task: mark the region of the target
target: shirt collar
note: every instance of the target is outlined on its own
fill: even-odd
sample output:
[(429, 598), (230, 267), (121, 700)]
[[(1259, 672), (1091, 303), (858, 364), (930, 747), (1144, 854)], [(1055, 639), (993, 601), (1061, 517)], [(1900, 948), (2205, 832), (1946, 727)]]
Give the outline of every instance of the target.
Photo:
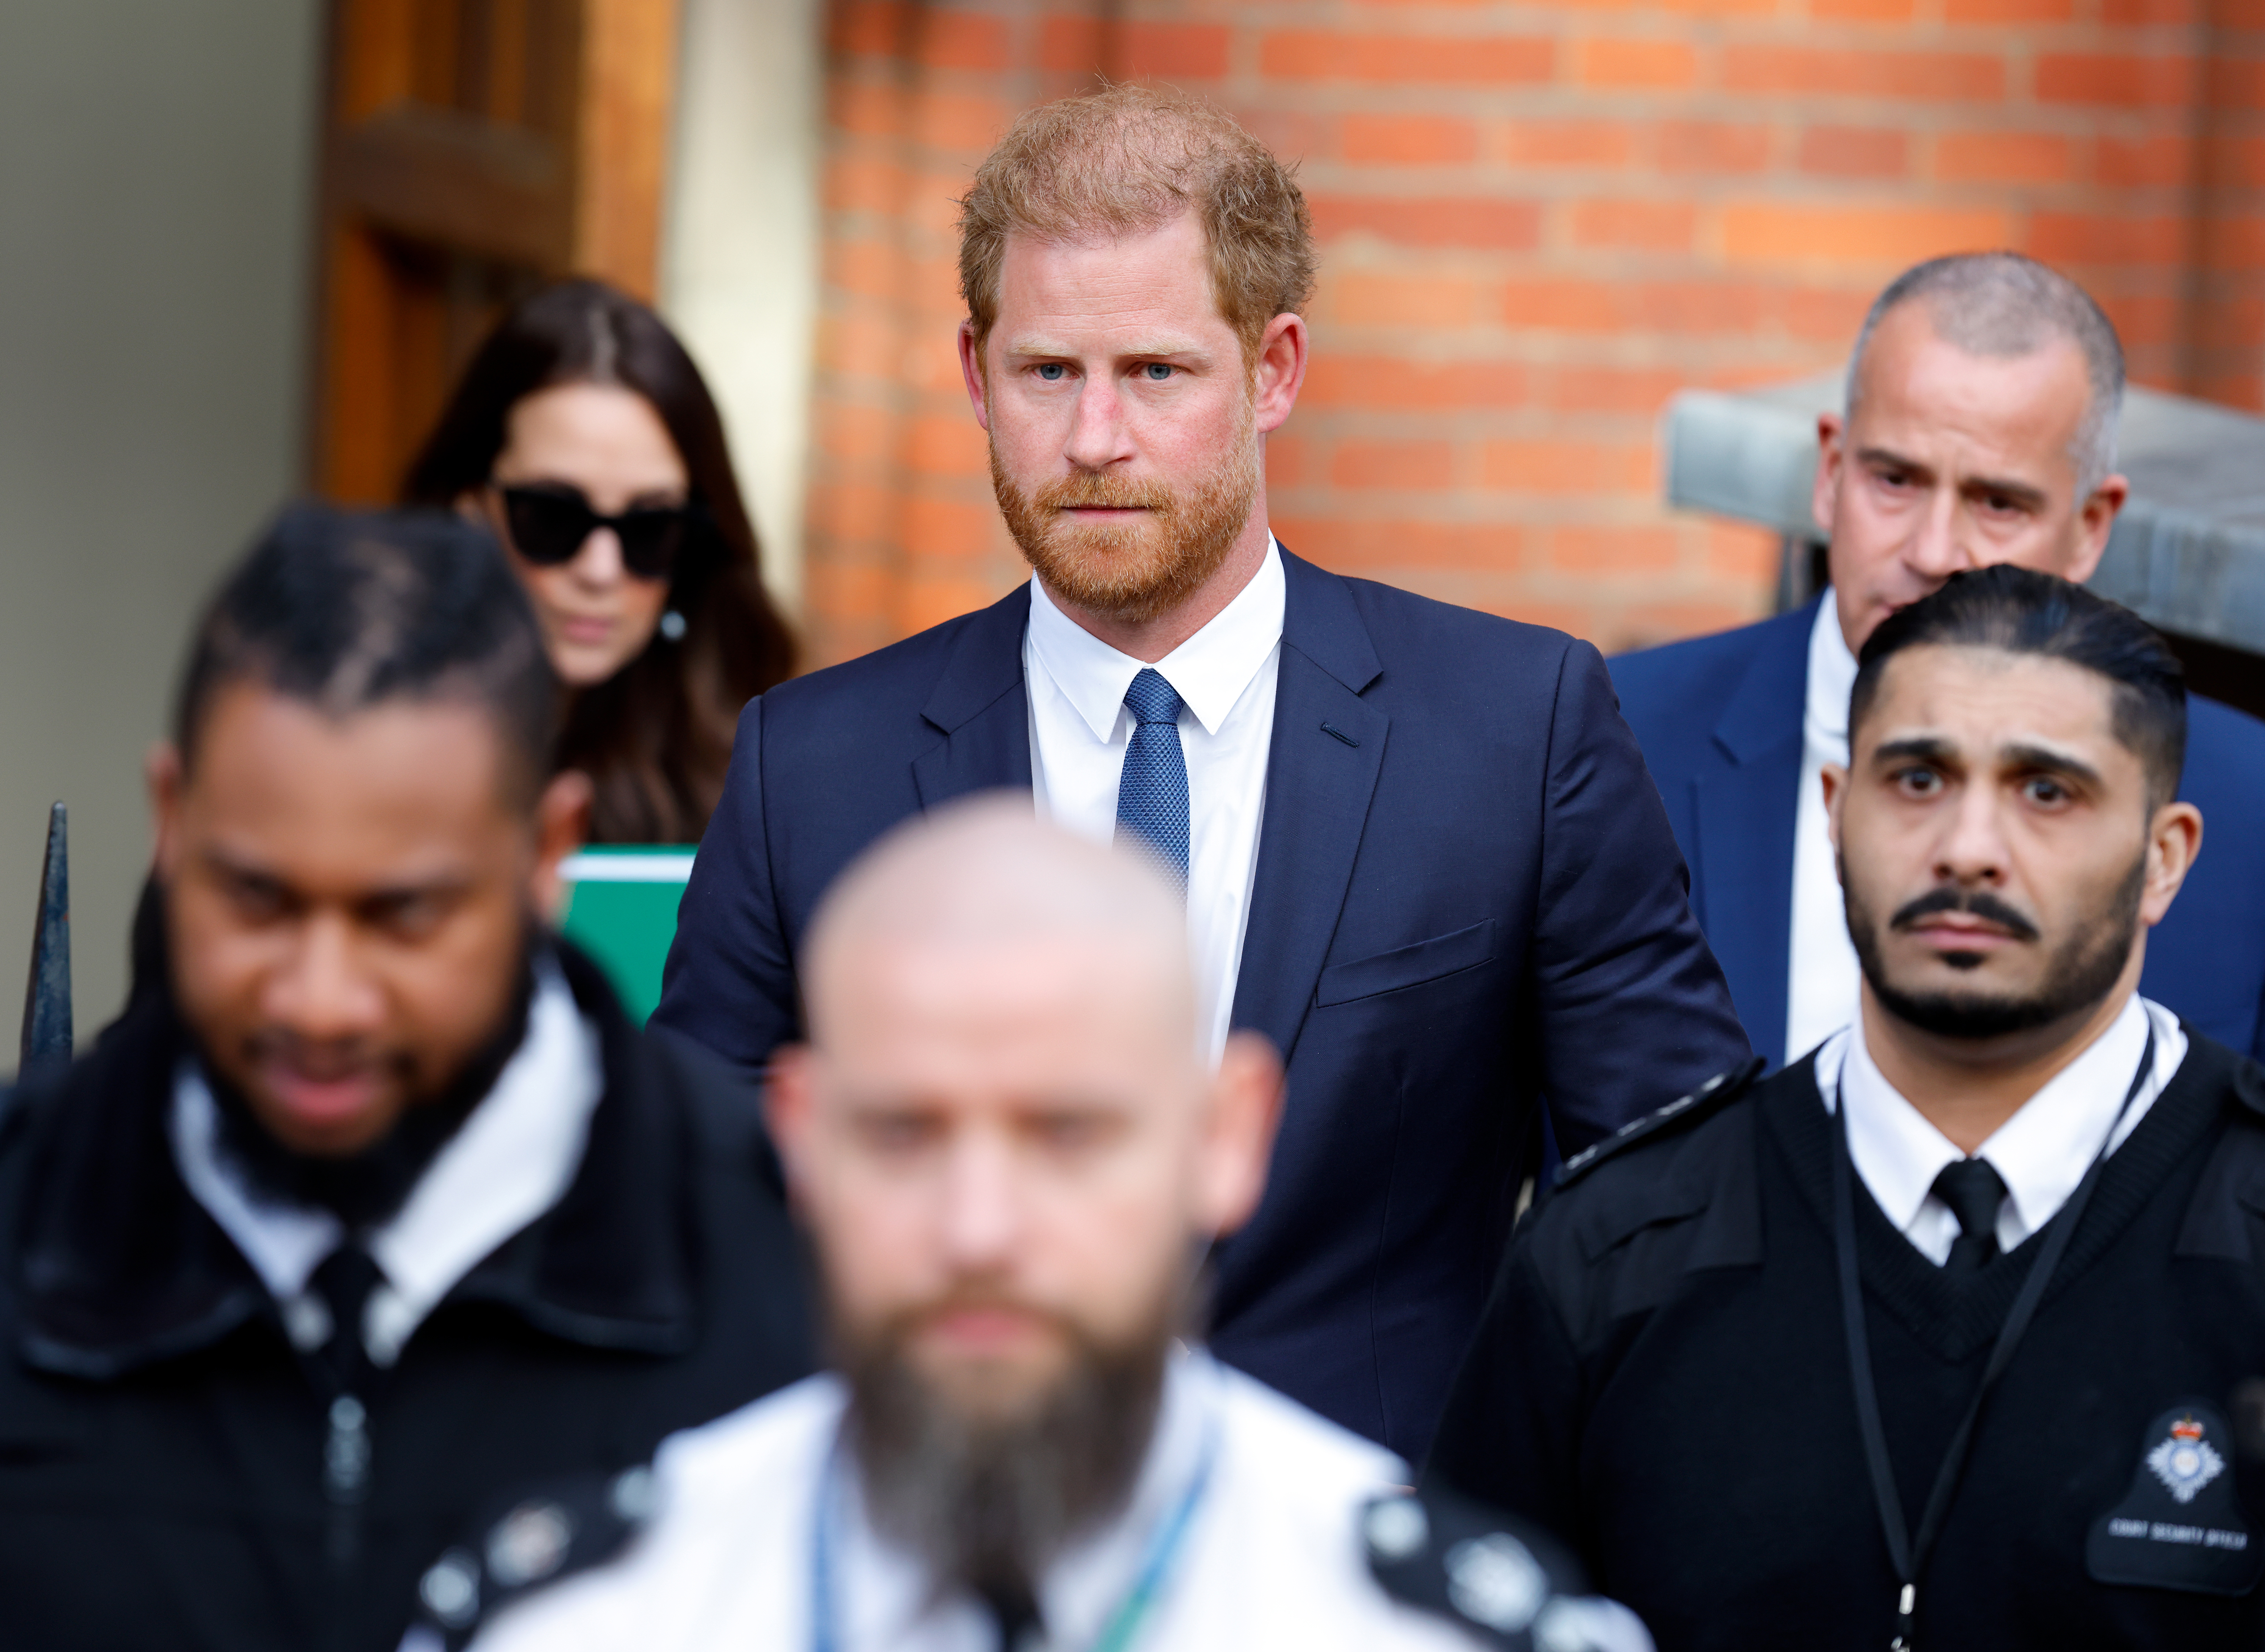
[[(2159, 1093), (2183, 1059), (2188, 1041), (2173, 1016), (2134, 993), (2114, 1021), (2085, 1050), (2030, 1097), (1977, 1151), (2003, 1178), (2023, 1233), (2035, 1233), (2066, 1202), (2110, 1134), (2153, 1026), (2157, 1044), (2148, 1085)], [(1820, 1049), (1817, 1074), (1830, 1107), (1835, 1094), (1846, 1101), (1851, 1156), (1881, 1210), (1899, 1230), (1911, 1228), (1942, 1168), (1964, 1155), (1884, 1078), (1869, 1054), (1861, 1018)]]
[[(604, 1092), (603, 1065), (597, 1032), (583, 1017), (557, 964), (539, 958), (526, 1035), (490, 1091), (420, 1177), (401, 1210), (369, 1237), (369, 1250), (384, 1277), (369, 1301), (363, 1333), (374, 1360), (390, 1365), (414, 1329), (454, 1285), (504, 1241), (552, 1207), (571, 1185), (582, 1161), (592, 1113)], [(281, 1201), (257, 1187), (219, 1143), (217, 1105), (197, 1064), (186, 1059), (177, 1072), (170, 1124), (174, 1151), (184, 1181), (283, 1306), (295, 1339), (318, 1345), (331, 1329), (320, 1315), (291, 1309), (305, 1299), (310, 1276), (344, 1238), (342, 1225), (331, 1212)]]
[(1834, 593), (1830, 586), (1824, 591), (1810, 637), (1804, 733), (1810, 741), (1836, 745), (1845, 754), (1850, 697), (1858, 671), (1858, 661), (1847, 644), (1840, 624)]
[[(1225, 608), (1154, 667), (1169, 681), (1207, 734), (1214, 735), (1278, 644), (1283, 630), (1286, 585), (1278, 545), (1272, 538), (1260, 568)], [(1032, 575), (1029, 642), (1038, 660), (1098, 742), (1112, 741), (1123, 710), (1123, 696), (1146, 663), (1121, 652), (1086, 631), (1058, 607), (1040, 580)]]

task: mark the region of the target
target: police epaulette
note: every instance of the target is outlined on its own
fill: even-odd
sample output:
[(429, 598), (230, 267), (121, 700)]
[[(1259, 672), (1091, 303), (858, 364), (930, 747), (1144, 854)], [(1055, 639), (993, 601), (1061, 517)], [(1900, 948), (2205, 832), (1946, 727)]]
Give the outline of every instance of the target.
[(1392, 1492), (1370, 1500), (1362, 1511), (1362, 1534), (1372, 1575), (1386, 1594), (1404, 1605), (1451, 1621), (1480, 1643), (1506, 1652), (1531, 1652), (1538, 1646), (1567, 1652), (1604, 1652), (1605, 1644), (1587, 1632), (1599, 1603), (1587, 1599), (1578, 1563), (1551, 1539), (1435, 1483), (1414, 1490)]
[(1695, 1123), (1750, 1088), (1766, 1063), (1756, 1056), (1739, 1067), (1712, 1077), (1694, 1091), (1624, 1126), (1613, 1136), (1594, 1144), (1564, 1161), (1554, 1187), (1561, 1189), (1627, 1146), (1672, 1127)]
[(652, 1470), (640, 1466), (617, 1474), (591, 1474), (553, 1480), (526, 1488), (500, 1516), (481, 1524), (475, 1541), (448, 1549), (419, 1579), (418, 1616), (402, 1646), (402, 1652), (459, 1652), (502, 1607), (613, 1559), (650, 1519), (655, 1501)]

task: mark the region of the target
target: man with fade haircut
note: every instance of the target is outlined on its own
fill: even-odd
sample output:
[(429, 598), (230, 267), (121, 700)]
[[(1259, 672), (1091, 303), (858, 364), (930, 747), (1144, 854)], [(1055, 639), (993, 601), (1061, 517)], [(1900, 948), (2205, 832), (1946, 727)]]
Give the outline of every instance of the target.
[[(896, 831), (839, 881), (814, 915), (805, 954), (811, 1042), (777, 1054), (769, 1113), (796, 1202), (820, 1257), (836, 1376), (819, 1377), (668, 1443), (656, 1465), (653, 1520), (614, 1568), (572, 1579), (498, 1614), (479, 1652), (700, 1652), (725, 1647), (868, 1652), (1015, 1652), (1016, 1648), (1447, 1651), (1480, 1645), (1455, 1617), (1395, 1602), (1363, 1554), (1381, 1535), (1397, 1559), (1426, 1548), (1427, 1515), (1402, 1496), (1405, 1464), (1202, 1353), (1195, 1282), (1205, 1248), (1257, 1207), (1281, 1099), (1280, 1066), (1263, 1037), (1232, 1034), (1215, 1065), (1202, 1049), (1179, 891), (1151, 863), (1033, 819), (1026, 799), (962, 804)], [(1474, 1533), (1464, 1590), (1502, 1647), (1649, 1649), (1635, 1620), (1602, 1601), (1552, 1597), (1548, 1563), (1499, 1525)]]
[(1341, 1423), (1407, 1454), (1420, 1453), (1540, 1151), (1544, 1098), (1564, 1150), (1575, 1151), (1747, 1057), (1722, 982), (1686, 906), (1682, 862), (1595, 650), (1570, 637), (1323, 571), (1275, 541), (1263, 481), (1264, 439), (1290, 417), (1306, 368), (1314, 256), (1306, 204), (1283, 164), (1226, 115), (1191, 99), (1127, 86), (1027, 113), (982, 164), (962, 206), (960, 355), (972, 411), (987, 433), (997, 501), (1035, 576), (993, 607), (763, 695), (743, 716), (726, 793), (690, 876), (657, 1020), (754, 1069), (800, 1031), (801, 946), (822, 891), (858, 851), (899, 821), (973, 790), (1011, 786), (1072, 832), (1149, 844), (1185, 887), (1205, 1056), (1216, 1059), (1234, 1029), (1261, 1034), (1284, 1057), (1291, 1098), (1264, 1205), (1217, 1256), (1213, 1346), (1220, 1357)]
[[(2129, 485), (2114, 469), (2125, 369), (2115, 328), (2083, 289), (2048, 267), (2009, 251), (1938, 258), (1904, 273), (1877, 297), (1860, 332), (1849, 368), (1846, 413), (1822, 415), (1813, 512), (1830, 538), (1831, 587), (1803, 608), (1752, 627), (1614, 659), (1612, 674), (1692, 870), (1692, 899), (1757, 1050), (1775, 1066), (1803, 1055), (1855, 1015), (1860, 967), (1841, 919), (1819, 774), (1847, 761), (1847, 698), (1863, 643), (1884, 619), (1963, 570), (2008, 563), (2082, 582), (2097, 568)], [(2228, 828), (2150, 947), (2145, 990), (2225, 1044), (2265, 1055), (2265, 836)], [(2191, 700), (2185, 796), (2225, 828), (2265, 820), (2265, 724), (2199, 696)]]
[(16, 1089), (0, 1107), (0, 1629), (12, 1652), (146, 1647), (368, 1652), (395, 1647), (417, 1609), (420, 1573), (448, 1544), (491, 1523), (498, 1498), (541, 1488), (492, 1563), (514, 1576), (564, 1563), (554, 1507), (647, 1459), (659, 1439), (804, 1375), (813, 1357), (797, 1247), (781, 1200), (763, 1180), (754, 1099), (739, 1079), (697, 1052), (647, 1039), (628, 1022), (594, 966), (546, 932), (562, 857), (579, 842), (587, 782), (550, 769), (559, 695), (521, 587), (485, 533), (450, 517), (391, 517), (308, 508), (288, 513), (227, 579), (197, 627), (169, 741), (149, 763), (157, 830), (153, 972), (90, 1055)]
[(1863, 974), (1858, 1021), (1757, 1087), (1730, 1085), (1569, 1166), (1522, 1231), (1448, 1406), (1427, 1476), (1533, 1520), (1575, 1547), (1600, 1586), (1640, 1612), (1665, 1651), (1885, 1647), (2000, 1651), (2256, 1647), (2265, 1628), (2265, 1464), (2251, 1448), (2265, 1344), (2265, 1069), (2139, 993), (2151, 942), (2190, 888), (2203, 821), (2177, 794), (2188, 724), (2179, 662), (2135, 615), (2056, 577), (2002, 564), (1955, 576), (1871, 630), (1852, 694), (1850, 765), (1824, 771), (1847, 928)]

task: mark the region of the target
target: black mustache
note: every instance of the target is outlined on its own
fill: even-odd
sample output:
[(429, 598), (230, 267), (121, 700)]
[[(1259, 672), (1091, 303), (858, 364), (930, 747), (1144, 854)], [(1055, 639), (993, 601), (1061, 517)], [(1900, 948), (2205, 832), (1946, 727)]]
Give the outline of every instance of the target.
[(1928, 916), (1945, 912), (1963, 912), (1999, 925), (2021, 941), (2036, 941), (2040, 934), (2035, 923), (2009, 905), (1985, 891), (1967, 891), (1947, 886), (1935, 889), (1902, 906), (1890, 920), (1890, 928), (1903, 930)]

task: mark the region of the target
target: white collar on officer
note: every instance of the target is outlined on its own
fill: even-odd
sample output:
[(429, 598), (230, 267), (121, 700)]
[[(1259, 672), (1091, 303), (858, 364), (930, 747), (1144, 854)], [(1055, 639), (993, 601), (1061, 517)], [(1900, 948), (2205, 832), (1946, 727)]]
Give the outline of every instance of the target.
[[(2123, 1145), (2174, 1074), (2188, 1051), (2188, 1037), (2169, 1011), (2134, 993), (2113, 1022), (2096, 1039), (2018, 1109), (1977, 1151), (2005, 1180), (2009, 1192), (1998, 1218), (1999, 1248), (2009, 1251), (2045, 1225), (2074, 1191), (2114, 1125), (2109, 1152)], [(1964, 1155), (1882, 1075), (1868, 1048), (1861, 1018), (1827, 1040), (1817, 1055), (1817, 1080), (1828, 1111), (1845, 1095), (1851, 1161), (1885, 1216), (1929, 1259), (1941, 1265), (1959, 1232), (1955, 1216), (1930, 1190), (1941, 1169)], [(2151, 1022), (2155, 1035), (2154, 1067), (2118, 1124), (2114, 1124), (2145, 1050)]]
[[(391, 1365), (414, 1330), (452, 1287), (503, 1242), (557, 1204), (581, 1165), (591, 1115), (603, 1092), (602, 1059), (597, 1030), (583, 1017), (555, 961), (539, 957), (525, 1036), (492, 1088), (427, 1167), (400, 1210), (368, 1238), (370, 1255), (383, 1274), (364, 1314), (363, 1341), (375, 1364)], [(192, 1192), (251, 1264), (280, 1306), (288, 1332), (302, 1350), (322, 1345), (331, 1331), (328, 1309), (308, 1286), (312, 1273), (342, 1241), (344, 1227), (331, 1212), (282, 1201), (256, 1185), (220, 1141), (217, 1106), (198, 1063), (186, 1058), (176, 1073), (170, 1129), (177, 1165)]]
[[(1132, 1496), (1120, 1514), (1059, 1557), (1037, 1585), (1047, 1646), (1088, 1647), (1101, 1634), (1136, 1578), (1151, 1538), (1186, 1494), (1216, 1443), (1223, 1409), (1222, 1376), (1207, 1351), (1177, 1351), (1169, 1359), (1154, 1430)], [(921, 1561), (883, 1539), (870, 1526), (855, 1474), (845, 1474), (837, 1510), (841, 1544), (837, 1601), (843, 1647), (972, 1647), (991, 1645), (991, 1619), (971, 1598), (958, 1592), (938, 1599)]]
[[(1257, 571), (1220, 613), (1155, 666), (1207, 734), (1215, 735), (1281, 640), (1286, 602), (1286, 581), (1278, 542), (1271, 542)], [(1045, 669), (1098, 742), (1111, 743), (1124, 711), (1124, 696), (1145, 664), (1099, 639), (1063, 613), (1034, 574), (1028, 631), (1030, 644)]]

